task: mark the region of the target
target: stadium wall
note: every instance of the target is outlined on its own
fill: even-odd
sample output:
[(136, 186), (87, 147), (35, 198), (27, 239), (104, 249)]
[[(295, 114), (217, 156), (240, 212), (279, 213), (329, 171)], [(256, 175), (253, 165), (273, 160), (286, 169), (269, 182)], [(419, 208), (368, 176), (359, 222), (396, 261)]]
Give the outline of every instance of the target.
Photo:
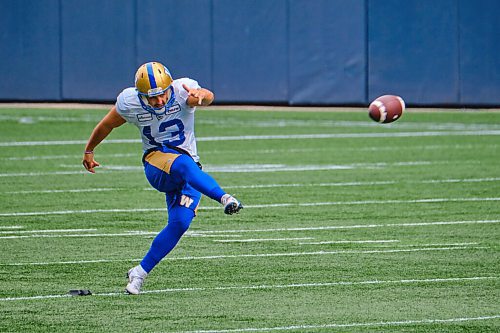
[(0, 81), (0, 101), (112, 101), (123, 88), (132, 85), (135, 69), (145, 61), (156, 60), (166, 63), (175, 77), (192, 77), (216, 93), (218, 103), (313, 105), (364, 105), (377, 96), (388, 93), (402, 95), (409, 104), (419, 106), (500, 106), (500, 0), (189, 0), (85, 0), (0, 0), (0, 69), (3, 77)]

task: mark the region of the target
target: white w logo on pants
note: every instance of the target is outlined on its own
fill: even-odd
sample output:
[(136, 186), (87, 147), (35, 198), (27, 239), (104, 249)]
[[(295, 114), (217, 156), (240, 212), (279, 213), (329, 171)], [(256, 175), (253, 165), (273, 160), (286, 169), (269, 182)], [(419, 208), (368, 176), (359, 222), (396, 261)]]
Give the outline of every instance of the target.
[(186, 206), (184, 207), (189, 208), (191, 204), (192, 204), (194, 200), (184, 195), (181, 196), (180, 205), (182, 206)]

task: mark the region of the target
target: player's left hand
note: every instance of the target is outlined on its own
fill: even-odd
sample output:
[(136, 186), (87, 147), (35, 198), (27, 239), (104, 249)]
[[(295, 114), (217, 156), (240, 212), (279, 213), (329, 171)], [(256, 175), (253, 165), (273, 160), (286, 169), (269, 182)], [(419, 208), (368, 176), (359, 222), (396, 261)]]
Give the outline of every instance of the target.
[(207, 94), (205, 90), (203, 89), (195, 89), (189, 88), (186, 84), (182, 84), (183, 88), (188, 92), (188, 99), (190, 95), (198, 100), (198, 105), (202, 105), (203, 100), (207, 97)]

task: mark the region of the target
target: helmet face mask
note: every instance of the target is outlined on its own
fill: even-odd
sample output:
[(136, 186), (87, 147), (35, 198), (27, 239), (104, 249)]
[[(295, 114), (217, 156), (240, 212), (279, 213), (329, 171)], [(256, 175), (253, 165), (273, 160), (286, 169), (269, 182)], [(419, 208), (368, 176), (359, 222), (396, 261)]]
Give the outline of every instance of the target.
[[(165, 114), (170, 106), (172, 106), (175, 101), (175, 96), (173, 88), (171, 85), (173, 81), (170, 73), (166, 67), (160, 63), (156, 62), (149, 62), (140, 66), (135, 75), (135, 85), (141, 105), (143, 109), (155, 115), (161, 115)], [(165, 94), (167, 92), (167, 100), (164, 106), (157, 107), (152, 106), (149, 102), (148, 97), (153, 97)]]
[[(138, 93), (139, 100), (143, 109), (153, 114), (153, 115), (160, 116), (166, 114), (169, 108), (174, 104), (175, 100), (175, 95), (172, 85), (166, 89), (168, 90), (162, 92), (158, 95), (150, 96)], [(166, 93), (167, 95), (166, 101), (165, 105), (158, 107), (152, 106), (147, 98), (158, 96)]]

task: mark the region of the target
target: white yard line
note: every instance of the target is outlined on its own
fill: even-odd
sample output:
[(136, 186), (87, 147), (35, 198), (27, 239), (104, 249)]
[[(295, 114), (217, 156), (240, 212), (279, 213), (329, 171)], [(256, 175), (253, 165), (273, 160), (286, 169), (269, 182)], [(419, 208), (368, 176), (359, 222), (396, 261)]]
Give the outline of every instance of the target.
[[(30, 172), (8, 173), (0, 173), (0, 177), (38, 177), (43, 176), (62, 175), (71, 175), (84, 174), (86, 175), (90, 173), (84, 170), (79, 170), (81, 171), (63, 171), (41, 172)], [(102, 172), (106, 172), (107, 171), (101, 170), (98, 171)]]
[[(370, 146), (358, 147), (343, 147), (341, 148), (343, 152), (358, 151), (364, 152), (368, 151), (370, 152), (389, 151), (393, 152), (397, 150), (403, 150), (407, 151), (412, 150), (419, 150), (417, 151), (444, 149), (446, 150), (455, 149), (462, 151), (466, 149), (477, 149), (478, 147), (485, 148), (498, 148), (500, 145), (496, 144), (475, 144), (477, 145), (469, 144), (458, 144), (448, 145), (445, 144), (441, 145), (426, 145), (384, 146), (376, 146), (368, 147)], [(264, 149), (246, 149), (245, 152), (260, 154), (282, 154), (297, 153), (320, 152), (328, 152), (332, 150), (331, 146), (330, 148), (286, 148)], [(212, 155), (216, 154), (229, 155), (241, 153), (241, 150), (225, 150), (217, 149), (215, 150), (203, 150), (202, 155)]]
[[(377, 169), (392, 166), (413, 166), (422, 165), (447, 164), (450, 162), (442, 161), (438, 162), (422, 161), (411, 161), (407, 162), (381, 163), (358, 163), (342, 165), (333, 164), (317, 165), (295, 165), (273, 164), (246, 164), (224, 165), (205, 165), (204, 170), (208, 172), (241, 173), (268, 172), (312, 171), (343, 170), (347, 170), (359, 168)], [(73, 171), (57, 171), (35, 172), (16, 172), (0, 173), (0, 177), (33, 177), (57, 175), (65, 175), (84, 174), (91, 176), (87, 171), (83, 170), (79, 164), (67, 165), (61, 165), (61, 167), (66, 168), (80, 169)], [(102, 165), (98, 171), (99, 173), (106, 172), (143, 172), (143, 166), (135, 165)]]
[(78, 193), (95, 192), (114, 191), (118, 191), (123, 189), (121, 188), (89, 188), (87, 189), (79, 189), (57, 190), (31, 190), (13, 191), (3, 192), (6, 194), (43, 194), (64, 193)]
[[(478, 220), (476, 221), (448, 221), (426, 222), (410, 223), (388, 224), (381, 224), (329, 226), (308, 227), (288, 228), (253, 229), (231, 230), (201, 230), (187, 231), (184, 237), (241, 237), (240, 233), (260, 233), (300, 231), (324, 231), (340, 229), (382, 228), (385, 227), (404, 227), (427, 226), (446, 225), (469, 224), (491, 224), (500, 223), (500, 220)], [(155, 235), (160, 231), (130, 231), (121, 233), (81, 234), (51, 235), (36, 235), (8, 236), (0, 237), (0, 239), (30, 238), (53, 237), (110, 237), (133, 236), (148, 236)], [(5, 226), (0, 229), (19, 229), (25, 227), (19, 226)], [(23, 230), (22, 232), (8, 231), (13, 234), (26, 233), (31, 233), (36, 231)], [(444, 244), (427, 244), (435, 246), (441, 246)], [(361, 242), (373, 242), (371, 241), (358, 241)], [(4, 234), (7, 232), (3, 231), (0, 233)], [(477, 244), (475, 243), (464, 243), (467, 244)], [(87, 230), (96, 230), (94, 229), (84, 229)], [(345, 241), (349, 243), (354, 241)], [(394, 242), (397, 240), (389, 240)]]
[[(111, 233), (89, 234), (54, 234), (56, 235), (48, 234), (36, 234), (36, 233), (29, 235), (18, 235), (4, 236), (0, 236), (0, 239), (16, 239), (39, 238), (78, 238), (83, 237), (87, 238), (98, 237), (116, 237), (139, 236), (145, 236), (158, 235), (159, 231), (153, 232), (136, 232), (132, 233), (128, 232), (122, 233)], [(27, 230), (26, 233), (30, 233)]]
[[(378, 205), (387, 204), (403, 204), (407, 203), (411, 204), (416, 203), (429, 203), (452, 202), (478, 202), (499, 201), (500, 197), (493, 197), (491, 198), (431, 198), (425, 199), (403, 200), (375, 200), (353, 201), (345, 201), (325, 202), (303, 203), (281, 203), (273, 204), (251, 205), (245, 205), (245, 208), (251, 208), (292, 207), (297, 206), (301, 207), (316, 206), (345, 205), (359, 205), (374, 204)], [(202, 207), (202, 209), (216, 209), (211, 207)]]
[(211, 234), (226, 233), (224, 234), (238, 233), (276, 232), (299, 231), (308, 231), (346, 229), (371, 228), (402, 227), (429, 226), (444, 225), (477, 224), (493, 224), (500, 223), (500, 220), (471, 220), (469, 221), (442, 221), (426, 222), (404, 223), (377, 224), (355, 225), (345, 225), (325, 226), (311, 227), (279, 228), (257, 229), (221, 230), (215, 230), (195, 231), (198, 233)]
[(242, 235), (234, 234), (226, 234), (228, 235), (222, 234), (206, 234), (194, 232), (189, 232), (189, 231), (185, 233), (184, 237), (192, 237), (211, 238), (224, 237), (229, 238), (233, 238), (242, 237)]
[[(359, 168), (378, 168), (388, 166), (376, 165), (339, 165), (335, 164), (325, 165), (285, 165), (275, 164), (261, 165), (255, 164), (253, 165), (226, 165), (216, 166), (207, 165), (203, 169), (210, 173), (214, 172), (229, 173), (254, 173), (273, 172), (312, 171), (344, 170), (349, 170)], [(428, 165), (427, 161), (418, 165)]]
[[(381, 181), (359, 182), (341, 182), (319, 183), (292, 183), (288, 184), (284, 183), (266, 184), (244, 185), (235, 185), (223, 186), (223, 188), (228, 189), (252, 189), (269, 188), (292, 187), (325, 187), (358, 186), (367, 186), (390, 185), (401, 183), (417, 183), (415, 184), (424, 183), (451, 183), (474, 182), (493, 182), (500, 181), (500, 177), (491, 177), (487, 178), (478, 178), (456, 179), (427, 180), (415, 181)], [(146, 188), (149, 190), (152, 188)]]
[[(283, 119), (272, 119), (250, 120), (241, 121), (236, 119), (227, 119), (223, 121), (211, 119), (199, 119), (198, 123), (214, 126), (221, 128), (237, 128), (241, 127), (262, 128), (352, 128), (367, 128), (376, 129), (381, 125), (371, 121), (344, 121), (328, 120), (324, 119), (320, 120), (295, 120), (281, 118)], [(499, 124), (475, 124), (453, 123), (428, 123), (420, 122), (416, 123), (412, 122), (399, 122), (396, 124), (384, 125), (385, 128), (396, 128), (399, 130), (452, 130), (456, 131), (471, 130), (496, 130), (500, 129)]]
[[(82, 157), (81, 153), (77, 155), (43, 155), (35, 156), (15, 157), (17, 156), (11, 157), (6, 157), (0, 158), (0, 160), (19, 161), (53, 160), (66, 159), (76, 159), (80, 160)], [(136, 157), (140, 158), (140, 153), (139, 152), (135, 153), (128, 153), (106, 154), (99, 154), (100, 157), (110, 158), (119, 157)]]
[[(71, 145), (85, 145), (87, 142), (87, 140), (69, 140), (59, 141), (55, 140), (53, 141), (16, 141), (0, 142), (0, 147), (20, 147), (27, 146), (25, 147), (40, 146), (48, 146)], [(104, 142), (109, 144), (110, 143), (120, 144), (125, 143), (139, 143), (142, 141), (138, 139), (113, 139), (109, 140), (105, 140)]]
[(142, 258), (140, 259), (103, 259), (81, 260), (70, 260), (66, 261), (48, 262), (36, 262), (14, 263), (0, 263), (0, 266), (35, 266), (58, 265), (70, 265), (77, 264), (75, 265), (90, 264), (104, 263), (121, 262), (141, 262)]
[[(208, 291), (246, 290), (286, 289), (289, 288), (320, 288), (342, 286), (371, 285), (396, 284), (417, 284), (461, 282), (475, 281), (494, 280), (500, 279), (496, 276), (476, 276), (472, 277), (439, 278), (419, 279), (384, 280), (352, 281), (323, 282), (313, 283), (298, 283), (288, 284), (266, 285), (229, 286), (209, 287), (197, 287), (175, 288), (156, 290), (145, 290), (141, 292), (144, 294), (167, 293), (189, 292)], [(35, 296), (13, 297), (0, 298), (0, 301), (36, 300), (72, 297), (68, 294), (57, 295), (41, 295)], [(110, 292), (108, 293), (94, 293), (93, 296), (120, 296), (124, 295), (130, 297), (123, 292)]]
[[(327, 170), (362, 168), (383, 168), (393, 166), (415, 166), (426, 165), (447, 164), (451, 163), (448, 161), (399, 161), (394, 162), (376, 162), (362, 163), (340, 164), (314, 164), (298, 165), (276, 164), (240, 164), (218, 165), (205, 164), (203, 168), (209, 172), (265, 172), (288, 171), (304, 171)], [(144, 166), (132, 165), (107, 165), (102, 167), (105, 170), (135, 170), (142, 171)], [(58, 166), (64, 168), (79, 169), (83, 168), (80, 164), (76, 163), (74, 164), (61, 164)]]
[[(227, 173), (243, 173), (274, 172), (320, 171), (337, 170), (366, 169), (377, 169), (398, 166), (418, 166), (447, 165), (451, 163), (448, 161), (406, 161), (404, 162), (389, 162), (340, 164), (296, 165), (274, 164), (241, 164), (219, 165), (205, 165), (204, 170), (210, 173), (220, 172)], [(61, 164), (59, 167), (75, 169), (74, 171), (14, 172), (0, 173), (0, 177), (33, 177), (57, 175), (69, 175), (82, 174), (91, 175), (78, 164), (73, 164), (69, 165)], [(143, 172), (143, 166), (135, 165), (102, 165), (98, 171), (99, 173), (122, 172)], [(389, 184), (386, 182), (378, 182), (384, 184)], [(476, 163), (476, 161), (470, 161), (470, 163)], [(456, 182), (453, 179), (449, 182)], [(437, 179), (436, 182), (441, 182)], [(355, 186), (355, 182), (352, 182)]]
[[(357, 250), (347, 250), (325, 251), (303, 252), (266, 253), (254, 254), (219, 255), (203, 256), (190, 256), (182, 257), (168, 256), (162, 260), (173, 261), (209, 260), (247, 258), (293, 257), (308, 256), (337, 255), (364, 254), (370, 255), (375, 254), (409, 253), (418, 252), (446, 251), (467, 250), (490, 249), (487, 247), (482, 247), (456, 246), (458, 247), (420, 248), (409, 249)], [(42, 266), (46, 265), (89, 264), (99, 263), (122, 262), (139, 262), (143, 259), (97, 259), (93, 260), (60, 261), (54, 262), (36, 262), (14, 263), (0, 263), (0, 266)]]
[(44, 229), (42, 230), (32, 230), (12, 231), (0, 231), (0, 234), (9, 234), (30, 233), (55, 233), (74, 232), (94, 232), (98, 230), (96, 229), (51, 229), (53, 230), (48, 229)]
[[(348, 148), (343, 147), (342, 149), (346, 151), (392, 151), (400, 149), (409, 150), (409, 149), (418, 150), (443, 149), (477, 149), (479, 145), (466, 144), (462, 145), (457, 144), (449, 145), (445, 144), (441, 145), (391, 146), (385, 146), (363, 147), (356, 148), (352, 147)], [(83, 156), (79, 154), (67, 155), (69, 154), (63, 154), (61, 155), (35, 155), (20, 157), (16, 156), (6, 157), (1, 157), (0, 160), (16, 161), (56, 160), (65, 159), (79, 159)], [(263, 154), (290, 153), (313, 152), (321, 151), (326, 152), (331, 150), (331, 148), (288, 148), (286, 149), (265, 149), (245, 150), (248, 152)], [(135, 153), (118, 153), (112, 154), (100, 153), (98, 154), (101, 159), (121, 157), (131, 157), (140, 158), (142, 154), (138, 151)], [(239, 153), (242, 151), (236, 150), (216, 150), (204, 150), (203, 155), (223, 154), (228, 155)], [(480, 147), (497, 147), (500, 145), (494, 144), (481, 144)]]
[[(160, 231), (130, 231), (119, 233), (101, 233), (79, 234), (72, 233), (66, 234), (50, 234), (52, 233), (63, 232), (63, 230), (59, 231), (41, 230), (25, 230), (21, 232), (11, 231), (8, 232), (0, 231), (0, 240), (1, 239), (18, 239), (41, 238), (77, 238), (82, 237), (86, 238), (99, 237), (112, 237), (151, 236), (153, 239)], [(241, 237), (241, 235), (233, 234), (228, 235), (220, 234), (213, 235), (205, 234), (190, 233), (185, 235), (185, 237), (212, 238), (223, 238), (221, 237), (234, 238)], [(97, 229), (68, 229), (67, 231), (75, 232), (79, 231), (84, 232), (90, 232), (97, 231)], [(7, 236), (1, 235), (2, 234), (11, 234)], [(13, 235), (22, 233), (24, 235)]]
[(420, 182), (424, 183), (452, 183), (471, 182), (488, 182), (499, 181), (500, 177), (491, 177), (489, 178), (481, 178), (461, 179), (451, 179), (431, 180), (426, 180)]
[(0, 229), (10, 229), (8, 230), (15, 229), (23, 229), (24, 227), (25, 226), (13, 225), (11, 226), (0, 226)]
[(334, 255), (353, 254), (376, 254), (420, 252), (435, 251), (449, 251), (458, 250), (481, 249), (487, 249), (487, 247), (472, 247), (464, 246), (462, 247), (452, 247), (430, 248), (402, 249), (378, 250), (346, 250), (326, 251), (304, 252), (275, 253), (257, 254), (222, 255), (203, 256), (195, 257), (171, 257), (166, 260), (202, 260), (223, 259), (246, 258), (276, 257), (286, 257), (309, 256)]
[[(353, 186), (368, 186), (389, 185), (401, 183), (405, 181), (374, 181), (372, 182), (342, 182), (320, 183), (292, 183), (288, 184), (284, 183), (250, 185), (235, 185), (223, 186), (224, 189), (251, 189), (274, 188), (299, 187), (330, 187)], [(79, 189), (53, 190), (33, 190), (0, 192), (0, 194), (39, 194), (62, 193), (70, 193), (110, 191), (120, 191), (125, 189), (118, 187), (116, 188), (101, 188)], [(500, 177), (491, 177), (489, 178), (450, 179), (432, 180), (410, 181), (407, 183), (446, 183), (491, 182), (500, 181)], [(155, 189), (151, 187), (141, 189), (145, 191), (155, 191)]]
[[(378, 205), (389, 204), (411, 204), (434, 203), (461, 202), (491, 202), (500, 201), (500, 197), (490, 197), (486, 198), (432, 198), (424, 199), (402, 200), (373, 200), (351, 201), (318, 202), (308, 203), (284, 203), (253, 205), (245, 205), (245, 209), (262, 208), (297, 207), (331, 206), (334, 205), (361, 205), (374, 204)], [(46, 211), (32, 212), (20, 212), (0, 213), (0, 217), (25, 216), (50, 215), (62, 215), (100, 213), (123, 213), (146, 212), (164, 211), (167, 208), (138, 208), (120, 209), (99, 209), (77, 210)], [(214, 210), (221, 209), (220, 207), (212, 206), (204, 206), (197, 208), (200, 210)]]
[[(500, 130), (483, 130), (473, 131), (468, 130), (464, 131), (433, 131), (411, 132), (396, 132), (374, 133), (335, 133), (313, 134), (279, 135), (253, 135), (200, 137), (196, 140), (200, 142), (225, 141), (260, 140), (265, 140), (316, 139), (351, 138), (379, 138), (402, 137), (418, 137), (463, 136), (495, 136), (500, 135)], [(63, 140), (61, 141), (16, 141), (0, 142), (0, 147), (44, 146), (71, 145), (83, 145), (87, 143), (87, 140)], [(141, 143), (140, 139), (110, 139), (103, 142), (110, 144), (137, 143)]]
[(310, 242), (302, 242), (298, 244), (301, 245), (314, 245), (333, 244), (360, 244), (369, 243), (367, 244), (374, 243), (393, 243), (400, 242), (400, 240), (339, 240), (337, 241), (330, 241)]
[(245, 185), (237, 185), (223, 186), (224, 189), (252, 189), (269, 188), (292, 187), (320, 187), (353, 186), (364, 186), (385, 185), (396, 184), (396, 181), (375, 181), (373, 182), (343, 182), (321, 183), (302, 183), (280, 184), (267, 184)]
[(264, 327), (260, 328), (256, 327), (250, 327), (237, 329), (207, 330), (185, 331), (180, 331), (175, 333), (226, 333), (249, 332), (260, 332), (300, 330), (300, 331), (322, 329), (341, 329), (359, 327), (373, 327), (400, 326), (424, 324), (439, 324), (460, 323), (472, 321), (479, 321), (499, 319), (500, 318), (500, 314), (498, 315), (474, 317), (465, 317), (442, 319), (426, 319), (412, 320), (371, 322), (365, 323), (337, 323), (304, 325), (302, 324), (298, 325), (286, 326)]
[[(268, 172), (299, 171), (311, 171), (334, 170), (342, 170), (358, 168), (380, 168), (389, 166), (389, 164), (379, 163), (368, 163), (364, 164), (339, 165), (337, 164), (313, 165), (295, 165), (273, 164), (243, 164), (221, 165), (204, 165), (204, 170), (208, 172), (241, 173)], [(131, 165), (105, 165), (102, 170), (117, 171), (142, 171), (144, 166)], [(58, 167), (67, 168), (79, 169), (82, 167), (77, 164), (67, 165), (62, 164)], [(424, 161), (418, 161), (414, 162), (409, 162), (413, 165), (428, 165), (432, 162)]]
[(102, 209), (80, 210), (70, 210), (58, 211), (36, 212), (28, 212), (6, 213), (1, 213), (0, 217), (17, 216), (27, 216), (50, 215), (60, 215), (77, 214), (100, 213), (116, 213), (139, 212), (149, 212), (162, 211), (166, 211), (166, 208), (136, 208), (132, 209)]
[(225, 243), (243, 243), (260, 242), (264, 242), (285, 241), (307, 240), (314, 239), (313, 237), (312, 237), (302, 237), (298, 238), (271, 238), (251, 239), (241, 239), (221, 240), (213, 240), (214, 242)]
[(401, 247), (419, 247), (423, 246), (428, 247), (436, 246), (441, 247), (460, 246), (479, 245), (479, 243), (475, 242), (465, 242), (463, 243), (437, 243), (417, 244), (413, 244), (393, 245), (386, 245), (378, 246), (378, 248)]

